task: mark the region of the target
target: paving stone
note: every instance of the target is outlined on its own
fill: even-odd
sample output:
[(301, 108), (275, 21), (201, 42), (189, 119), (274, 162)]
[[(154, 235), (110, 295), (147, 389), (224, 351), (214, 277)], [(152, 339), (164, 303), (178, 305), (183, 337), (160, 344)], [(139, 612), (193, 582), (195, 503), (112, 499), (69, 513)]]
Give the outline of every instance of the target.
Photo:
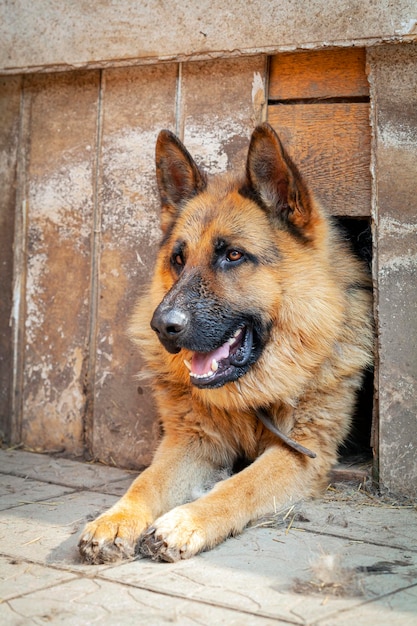
[[(12, 557), (25, 559), (46, 564), (52, 564), (62, 568), (74, 568), (85, 567), (79, 562), (77, 545), (80, 533), (87, 519), (92, 519), (109, 507), (116, 501), (115, 497), (109, 495), (86, 492), (78, 492), (50, 500), (9, 509), (0, 513), (0, 543), (3, 553)], [(89, 568), (89, 574), (94, 571)]]
[(320, 626), (353, 626), (368, 626), (372, 624), (379, 625), (400, 626), (415, 626), (416, 622), (417, 608), (417, 585), (413, 585), (408, 588), (360, 607), (350, 612), (332, 616), (328, 619), (319, 622)]
[(104, 485), (108, 485), (116, 481), (128, 479), (132, 480), (138, 473), (97, 464), (88, 464), (61, 458), (54, 458), (46, 455), (16, 450), (0, 450), (0, 472), (19, 476), (32, 478), (46, 482), (77, 488), (95, 489)]
[(303, 520), (296, 521), (296, 525), (304, 530), (320, 532), (324, 534), (333, 535), (364, 541), (374, 542), (380, 545), (407, 549), (412, 545), (415, 553), (417, 549), (417, 509), (411, 505), (394, 508), (396, 507), (382, 504), (378, 505), (375, 498), (375, 506), (362, 502), (327, 502), (320, 499), (319, 500), (303, 504), (300, 509)]
[(133, 481), (138, 474), (138, 472), (133, 472), (132, 475), (127, 478), (119, 480), (113, 482), (109, 482), (99, 488), (101, 493), (105, 493), (111, 495), (115, 495), (119, 497), (123, 496), (131, 485)]
[(0, 605), (0, 618), (4, 624), (11, 626), (27, 624), (29, 619), (34, 623), (50, 622), (54, 624), (63, 624), (67, 626), (85, 624), (115, 625), (113, 624), (159, 626), (165, 624), (180, 624), (184, 626), (196, 625), (259, 626), (281, 623), (276, 621), (244, 613), (173, 597), (150, 592), (96, 579), (85, 579), (73, 581), (27, 595)]
[[(387, 506), (365, 506), (365, 496), (347, 501), (313, 501), (293, 509), (285, 521), (279, 516), (264, 520), (238, 537), (229, 539), (213, 550), (186, 561), (172, 564), (156, 563), (146, 559), (109, 565), (89, 566), (79, 562), (77, 544), (83, 524), (110, 506), (117, 498), (108, 492), (128, 485), (130, 475), (105, 485), (106, 494), (86, 490), (57, 495), (57, 485), (16, 477), (14, 472), (23, 471), (51, 478), (51, 469), (60, 477), (69, 470), (69, 461), (15, 451), (11, 457), (12, 473), (8, 477), (2, 464), (2, 480), (10, 508), (0, 513), (0, 623), (15, 626), (48, 621), (57, 624), (161, 624), (165, 623), (250, 626), (273, 624), (314, 624), (326, 626), (369, 626), (414, 626), (417, 606), (417, 569), (416, 512), (411, 508), (394, 508)], [(93, 489), (97, 489), (97, 480), (91, 480), (90, 465), (72, 462), (74, 472), (80, 482), (91, 482)], [(33, 485), (32, 504), (19, 504), (25, 485)], [(48, 494), (51, 498), (33, 503), (33, 497)], [(16, 485), (17, 491), (7, 490), (7, 484)]]
[(14, 476), (0, 476), (0, 511), (9, 508), (57, 497), (69, 492), (72, 489), (61, 486), (46, 484), (46, 483), (26, 478)]
[(0, 556), (0, 604), (23, 593), (29, 593), (44, 588), (48, 588), (52, 585), (74, 578), (74, 574), (69, 573), (12, 558)]
[(417, 554), (355, 541), (294, 530), (268, 529), (257, 528), (248, 530), (239, 537), (230, 539), (215, 549), (188, 561), (172, 565), (136, 561), (108, 570), (101, 575), (107, 579), (116, 580), (160, 593), (171, 593), (176, 596), (214, 603), (220, 606), (242, 610), (277, 619), (306, 622), (311, 619), (320, 619), (337, 611), (352, 609), (386, 593), (392, 593), (399, 586), (407, 587), (417, 568)]

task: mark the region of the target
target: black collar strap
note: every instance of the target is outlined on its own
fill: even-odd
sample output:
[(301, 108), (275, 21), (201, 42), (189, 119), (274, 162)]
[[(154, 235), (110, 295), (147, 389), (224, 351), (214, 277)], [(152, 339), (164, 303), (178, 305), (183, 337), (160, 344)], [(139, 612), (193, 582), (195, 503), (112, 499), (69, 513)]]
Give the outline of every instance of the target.
[(287, 445), (296, 451), (305, 455), (311, 458), (316, 458), (317, 454), (303, 446), (286, 435), (279, 430), (273, 423), (269, 417), (266, 413), (264, 409), (260, 408), (256, 410), (256, 415), (257, 417), (267, 429), (278, 437)]

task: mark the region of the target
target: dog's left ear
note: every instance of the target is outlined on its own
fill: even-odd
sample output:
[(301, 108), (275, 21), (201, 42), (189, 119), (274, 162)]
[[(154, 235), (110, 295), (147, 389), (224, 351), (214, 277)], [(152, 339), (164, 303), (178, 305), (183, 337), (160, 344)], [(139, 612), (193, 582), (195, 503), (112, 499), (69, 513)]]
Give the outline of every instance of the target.
[(255, 128), (251, 138), (247, 160), (246, 169), (247, 184), (264, 206), (270, 213), (272, 217), (282, 222), (289, 222), (298, 229), (304, 229), (310, 220), (312, 207), (308, 192), (296, 167), (284, 149), (276, 133), (269, 124), (265, 123)]
[(163, 129), (159, 134), (156, 145), (156, 173), (162, 208), (161, 221), (162, 230), (165, 234), (172, 223), (178, 216), (187, 201), (205, 189), (207, 184), (205, 175), (201, 172), (191, 156), (179, 139), (171, 132)]

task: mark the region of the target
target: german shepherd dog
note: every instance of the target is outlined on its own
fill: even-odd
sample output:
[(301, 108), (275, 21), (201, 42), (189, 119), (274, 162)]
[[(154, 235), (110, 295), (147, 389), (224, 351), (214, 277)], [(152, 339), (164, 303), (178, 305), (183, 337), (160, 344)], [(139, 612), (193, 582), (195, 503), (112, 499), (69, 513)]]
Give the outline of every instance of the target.
[(153, 386), (164, 433), (153, 462), (113, 507), (85, 527), (78, 547), (85, 562), (103, 563), (140, 554), (168, 562), (188, 558), (240, 532), (251, 521), (295, 501), (317, 494), (326, 484), (329, 471), (337, 458), (337, 449), (347, 435), (363, 371), (370, 363), (373, 343), (370, 278), (308, 190), (273, 129), (265, 123), (254, 130), (249, 147), (245, 174), (240, 178), (227, 176), (209, 181), (176, 136), (166, 130), (160, 132), (156, 147), (157, 180), (161, 199), (163, 237), (149, 294), (139, 300), (131, 326), (130, 334), (143, 351), (153, 378)]

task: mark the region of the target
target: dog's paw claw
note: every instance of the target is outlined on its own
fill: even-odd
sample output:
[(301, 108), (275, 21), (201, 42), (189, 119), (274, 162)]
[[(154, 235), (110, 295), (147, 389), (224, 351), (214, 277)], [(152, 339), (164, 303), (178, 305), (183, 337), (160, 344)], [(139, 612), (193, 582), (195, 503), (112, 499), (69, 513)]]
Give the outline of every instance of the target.
[(100, 564), (116, 562), (120, 560), (129, 559), (134, 556), (134, 548), (132, 544), (123, 539), (117, 538), (113, 541), (101, 539), (101, 540), (94, 539), (92, 541), (82, 537), (78, 545), (80, 554), (84, 562), (91, 564)]
[(166, 546), (165, 542), (161, 539), (158, 539), (155, 534), (156, 530), (155, 528), (151, 527), (142, 536), (139, 541), (138, 546), (138, 553), (143, 556), (150, 558), (154, 560), (160, 560), (160, 556)]
[(135, 547), (137, 540), (137, 536), (141, 533), (136, 531), (136, 521), (128, 520), (104, 515), (86, 526), (78, 544), (80, 554), (83, 561), (90, 564), (100, 564), (116, 562), (125, 559), (130, 559), (135, 557)]
[(205, 537), (200, 526), (196, 527), (190, 514), (183, 507), (177, 507), (179, 508), (170, 512), (160, 518), (149, 528), (142, 535), (138, 544), (138, 553), (155, 561), (177, 562), (182, 559), (187, 559), (201, 551), (205, 546)]

